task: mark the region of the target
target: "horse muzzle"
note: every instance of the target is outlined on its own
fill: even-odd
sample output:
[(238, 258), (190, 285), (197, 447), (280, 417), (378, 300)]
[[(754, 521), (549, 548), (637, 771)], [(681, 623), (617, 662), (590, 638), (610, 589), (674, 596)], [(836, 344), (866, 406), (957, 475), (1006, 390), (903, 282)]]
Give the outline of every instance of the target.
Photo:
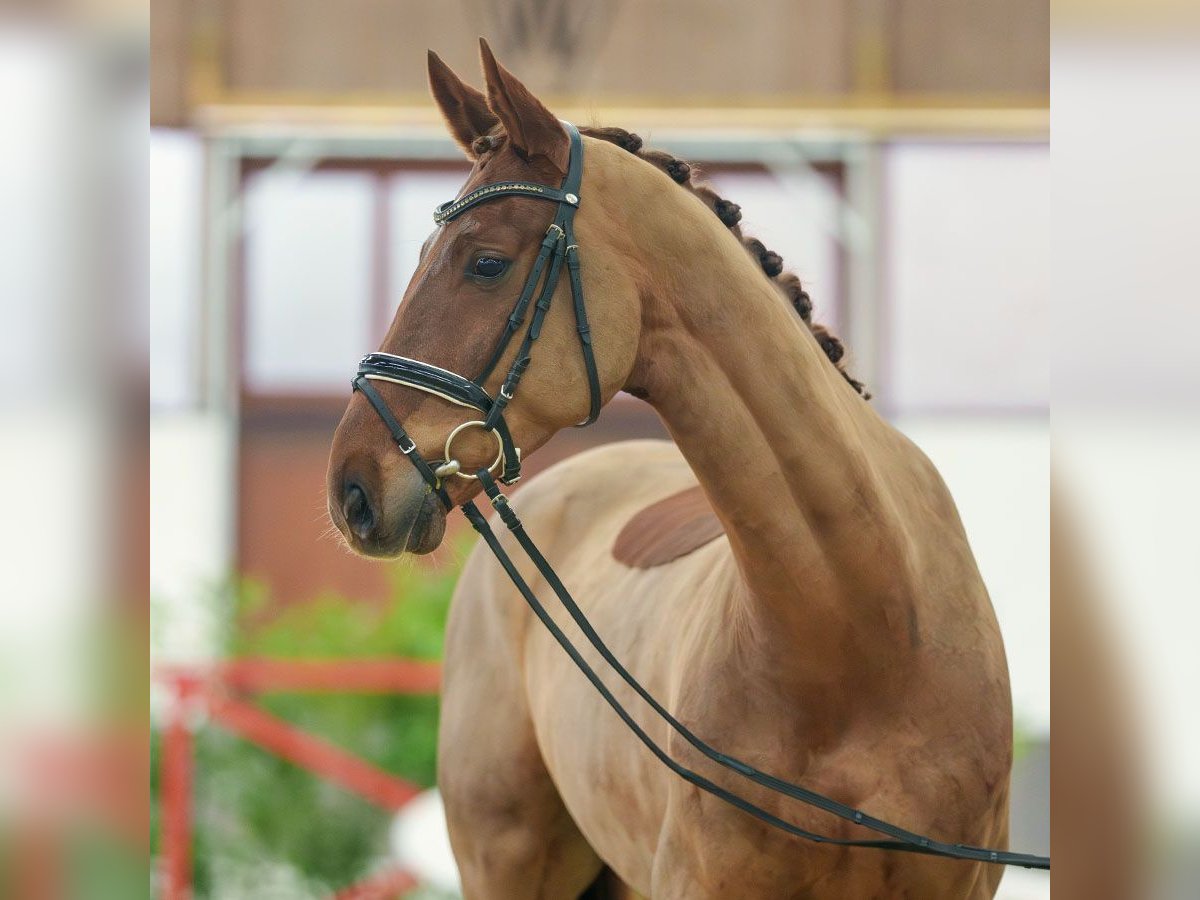
[(446, 524), (446, 510), (442, 502), (415, 470), (397, 472), (384, 483), (379, 478), (350, 469), (330, 480), (328, 501), (330, 517), (351, 548), (362, 555), (377, 558), (395, 558), (405, 553), (426, 554), (437, 548), (444, 536)]

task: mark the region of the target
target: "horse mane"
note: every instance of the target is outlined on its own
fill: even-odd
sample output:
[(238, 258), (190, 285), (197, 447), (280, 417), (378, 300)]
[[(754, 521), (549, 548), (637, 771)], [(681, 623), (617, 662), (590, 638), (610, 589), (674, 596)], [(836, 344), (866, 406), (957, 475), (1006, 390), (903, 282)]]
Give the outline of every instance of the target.
[(822, 325), (812, 321), (813, 303), (797, 275), (783, 270), (782, 256), (766, 248), (760, 240), (743, 235), (740, 225), (741, 209), (737, 204), (720, 197), (710, 186), (695, 183), (692, 177), (698, 174), (697, 168), (662, 151), (643, 147), (641, 136), (617, 127), (580, 127), (580, 133), (615, 144), (662, 170), (674, 181), (698, 196), (731, 231), (758, 262), (763, 272), (790, 303), (814, 336), (827, 357), (851, 386), (866, 399), (872, 397), (864, 385), (845, 370), (844, 363), (845, 348), (840, 339)]
[[(853, 377), (844, 368), (845, 347), (839, 339), (823, 325), (812, 321), (813, 303), (797, 275), (783, 270), (783, 260), (779, 254), (766, 248), (760, 240), (745, 236), (740, 228), (741, 210), (739, 205), (720, 197), (710, 186), (695, 183), (693, 176), (699, 173), (696, 167), (665, 152), (644, 147), (640, 136), (618, 127), (582, 126), (578, 128), (582, 134), (611, 143), (648, 162), (666, 173), (672, 180), (700, 198), (738, 239), (750, 255), (756, 259), (764, 273), (782, 295), (787, 299), (813, 335), (826, 356), (849, 384), (866, 400), (872, 398), (864, 384)], [(503, 134), (498, 125), (492, 133), (476, 138), (472, 148), (477, 156), (494, 150)]]

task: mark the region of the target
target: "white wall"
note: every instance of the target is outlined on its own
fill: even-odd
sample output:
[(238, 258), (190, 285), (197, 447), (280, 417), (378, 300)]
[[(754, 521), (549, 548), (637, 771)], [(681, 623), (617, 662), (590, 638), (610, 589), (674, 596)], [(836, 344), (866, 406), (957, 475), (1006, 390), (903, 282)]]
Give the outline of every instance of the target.
[(189, 133), (155, 129), (150, 133), (148, 178), (149, 200), (149, 262), (151, 402), (155, 408), (177, 408), (196, 403), (198, 395), (198, 369), (202, 337), (199, 305), (201, 282), (203, 148), (199, 138)]
[(299, 172), (269, 169), (252, 176), (247, 185), (245, 199), (246, 332), (245, 377), (251, 390), (270, 393), (344, 393), (358, 358), (373, 348), (371, 315), (375, 259), (373, 229), (375, 178), (363, 172), (323, 171)]
[(150, 474), (150, 586), (153, 609), (151, 652), (160, 661), (191, 661), (208, 659), (220, 649), (219, 640), (229, 612), (225, 604), (227, 582), (232, 573), (234, 526), (231, 515), (235, 463), (232, 424), (218, 415), (196, 412), (155, 415), (150, 428), (151, 469)]
[(922, 448), (938, 468), (956, 502), (977, 561), (1000, 622), (1009, 663), (1016, 725), (1033, 736), (1048, 736), (1050, 729), (1050, 639), (1049, 532), (1050, 432), (1048, 418), (968, 418), (926, 417), (902, 419), (895, 424)]
[(885, 172), (884, 275), (886, 298), (880, 313), (883, 320), (883, 394), (895, 410), (1048, 409), (1050, 353), (1050, 153), (1047, 144), (896, 143), (887, 147)]
[(1130, 412), (1122, 416), (1071, 417), (1068, 421), (1055, 420), (1055, 479), (1083, 547), (1098, 593), (1095, 615), (1118, 655), (1115, 662), (1119, 683), (1131, 687), (1133, 731), (1156, 809), (1174, 819), (1196, 823), (1200, 802), (1200, 768), (1195, 765), (1200, 742), (1197, 690), (1200, 685), (1200, 656), (1195, 645), (1200, 634), (1200, 554), (1197, 515), (1200, 503), (1200, 417)]
[(110, 613), (106, 586), (110, 584), (111, 530), (120, 523), (120, 513), (113, 510), (110, 494), (109, 435), (93, 409), (50, 406), (40, 410), (13, 412), (0, 416), (0, 491), (6, 506), (0, 521), (3, 581), (0, 596), (0, 737), (75, 726), (92, 711), (95, 701), (92, 678), (97, 628)]

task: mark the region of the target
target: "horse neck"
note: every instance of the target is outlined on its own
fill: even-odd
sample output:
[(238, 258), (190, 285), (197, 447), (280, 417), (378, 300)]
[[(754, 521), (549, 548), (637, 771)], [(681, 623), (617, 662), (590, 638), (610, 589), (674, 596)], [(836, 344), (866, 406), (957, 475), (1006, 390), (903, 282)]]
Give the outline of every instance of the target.
[(643, 297), (643, 320), (637, 360), (628, 386), (656, 408), (698, 478), (724, 525), (741, 578), (732, 619), (755, 651), (782, 639), (794, 665), (823, 680), (849, 666), (861, 673), (895, 663), (895, 647), (907, 646), (911, 612), (905, 590), (908, 553), (885, 475), (901, 453), (899, 438), (844, 380), (803, 323), (732, 234), (695, 197), (669, 185), (670, 198), (655, 204), (662, 216), (643, 220), (637, 246), (652, 249), (642, 258), (652, 285)]

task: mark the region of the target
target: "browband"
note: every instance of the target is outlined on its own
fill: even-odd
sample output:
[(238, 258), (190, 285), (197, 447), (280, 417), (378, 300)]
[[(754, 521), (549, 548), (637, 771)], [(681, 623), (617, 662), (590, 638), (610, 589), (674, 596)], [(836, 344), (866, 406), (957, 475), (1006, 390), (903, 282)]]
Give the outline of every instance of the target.
[(509, 196), (524, 196), (577, 206), (580, 200), (576, 193), (541, 185), (525, 182), (499, 182), (481, 187), (456, 200), (446, 202), (438, 206), (433, 214), (434, 222), (439, 226), (453, 219), (470, 208), (486, 201)]

